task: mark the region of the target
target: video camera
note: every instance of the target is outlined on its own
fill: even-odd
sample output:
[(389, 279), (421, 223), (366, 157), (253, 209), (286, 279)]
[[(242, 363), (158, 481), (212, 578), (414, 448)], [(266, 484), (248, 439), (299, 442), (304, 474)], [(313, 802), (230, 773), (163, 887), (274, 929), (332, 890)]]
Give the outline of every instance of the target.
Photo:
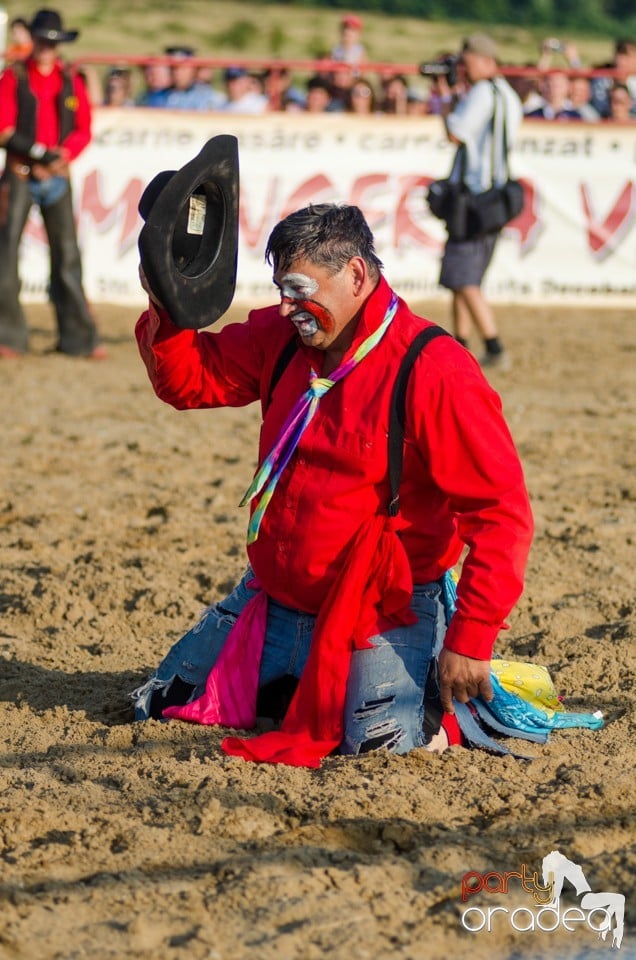
[(420, 74), (425, 77), (436, 77), (445, 76), (450, 87), (457, 84), (459, 56), (449, 55), (435, 62), (420, 64), (419, 69)]

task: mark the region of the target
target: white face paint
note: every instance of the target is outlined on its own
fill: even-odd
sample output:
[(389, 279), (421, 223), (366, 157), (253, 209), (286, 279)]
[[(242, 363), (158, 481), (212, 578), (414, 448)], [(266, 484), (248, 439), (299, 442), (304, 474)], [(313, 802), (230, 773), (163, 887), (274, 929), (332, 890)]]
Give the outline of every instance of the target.
[(283, 276), (282, 281), (283, 286), (281, 292), (282, 296), (291, 299), (307, 299), (316, 293), (319, 285), (316, 280), (301, 273), (290, 273)]
[[(305, 301), (317, 293), (319, 285), (317, 281), (301, 273), (290, 273), (283, 276), (282, 281), (281, 294), (282, 300), (293, 301)], [(315, 317), (307, 310), (300, 309), (288, 318), (294, 323), (301, 337), (312, 337), (319, 329), (318, 323)]]

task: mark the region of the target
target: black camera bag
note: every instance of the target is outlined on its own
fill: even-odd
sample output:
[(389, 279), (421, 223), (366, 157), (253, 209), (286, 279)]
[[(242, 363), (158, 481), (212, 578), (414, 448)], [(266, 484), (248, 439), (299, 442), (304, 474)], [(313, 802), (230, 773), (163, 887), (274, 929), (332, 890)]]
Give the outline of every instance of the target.
[(491, 188), (477, 194), (472, 193), (464, 183), (466, 160), (466, 147), (462, 143), (458, 148), (453, 166), (458, 166), (459, 179), (448, 178), (431, 182), (427, 192), (428, 207), (433, 215), (445, 221), (449, 239), (460, 241), (501, 230), (505, 225), (521, 213), (525, 202), (523, 186), (520, 181), (510, 178), (508, 162), (508, 147), (505, 114), (503, 120), (503, 148), (507, 174), (507, 181), (501, 186), (494, 185), (495, 161), (495, 125), (498, 102), (498, 90), (491, 80), (495, 103), (491, 124), (492, 130), (492, 145)]

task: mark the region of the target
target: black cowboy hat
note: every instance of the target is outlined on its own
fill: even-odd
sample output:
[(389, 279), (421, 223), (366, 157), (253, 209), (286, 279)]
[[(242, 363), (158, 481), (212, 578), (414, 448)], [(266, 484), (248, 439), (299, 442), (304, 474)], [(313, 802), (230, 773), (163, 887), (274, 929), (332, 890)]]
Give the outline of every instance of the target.
[(235, 136), (219, 135), (209, 140), (197, 156), (178, 171), (164, 171), (156, 175), (142, 194), (138, 209), (145, 222), (138, 239), (141, 265), (153, 293), (165, 307), (174, 323), (183, 328), (198, 329), (212, 324), (224, 314), (232, 302), (235, 290), (238, 247), (238, 212), (239, 190), (238, 143)]
[(72, 42), (76, 40), (79, 34), (78, 30), (72, 31), (67, 31), (63, 29), (62, 20), (60, 15), (57, 11), (46, 9), (41, 9), (34, 16), (29, 27), (30, 32), (33, 38), (47, 40), (54, 43)]

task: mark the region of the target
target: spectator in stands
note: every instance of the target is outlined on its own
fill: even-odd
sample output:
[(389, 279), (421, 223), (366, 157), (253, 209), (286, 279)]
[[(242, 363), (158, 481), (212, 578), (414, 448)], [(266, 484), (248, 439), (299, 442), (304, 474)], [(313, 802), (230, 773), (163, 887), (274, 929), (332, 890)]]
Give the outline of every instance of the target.
[(307, 85), (307, 91), (305, 105), (306, 112), (313, 113), (320, 113), (327, 112), (331, 99), (331, 88), (329, 82), (321, 75), (315, 75), (308, 80)]
[(377, 112), (377, 108), (375, 91), (372, 84), (366, 78), (358, 77), (355, 81), (350, 91), (347, 112), (354, 113), (361, 115), (369, 115)]
[(609, 96), (610, 112), (609, 117), (605, 118), (609, 121), (620, 123), (632, 123), (636, 121), (636, 110), (633, 105), (627, 85), (616, 81), (611, 90)]
[(263, 72), (256, 70), (247, 72), (251, 82), (251, 91), (261, 97), (265, 99), (267, 107), (269, 108), (269, 99), (266, 88), (265, 76)]
[(171, 68), (171, 86), (167, 94), (164, 106), (170, 109), (176, 109), (200, 111), (206, 111), (224, 109), (227, 99), (220, 92), (213, 89), (209, 84), (198, 82), (197, 75), (198, 67), (191, 62), (196, 53), (193, 48), (185, 46), (173, 46), (165, 49), (165, 54), (175, 61)]
[(28, 23), (23, 17), (15, 17), (10, 21), (7, 48), (4, 55), (5, 62), (9, 64), (19, 61), (23, 61), (27, 59), (31, 53), (33, 47), (33, 43)]
[(343, 112), (347, 110), (350, 99), (350, 94), (357, 75), (353, 67), (347, 65), (332, 71), (329, 75), (329, 79), (331, 91), (331, 98), (328, 110), (330, 112)]
[(614, 53), (612, 61), (597, 65), (597, 69), (611, 69), (617, 72), (617, 77), (595, 77), (592, 81), (592, 103), (602, 117), (608, 117), (610, 113), (610, 93), (616, 81), (627, 87), (632, 103), (636, 102), (636, 41), (629, 39), (618, 39), (615, 43)]
[[(539, 92), (537, 80), (535, 75), (526, 75), (524, 76), (510, 76), (507, 78), (510, 85), (520, 98), (523, 108), (524, 114), (528, 114), (542, 106), (543, 100)], [(526, 62), (525, 67), (535, 69), (535, 64)]]
[(143, 65), (142, 71), (145, 88), (137, 100), (137, 105), (147, 107), (165, 107), (171, 84), (171, 70), (167, 64), (152, 61)]
[(211, 65), (205, 64), (207, 65), (199, 65), (196, 69), (196, 82), (199, 84), (207, 85), (213, 88), (214, 86), (214, 69)]
[(383, 82), (384, 94), (382, 105), (382, 112), (389, 114), (407, 115), (407, 104), (409, 88), (405, 77), (399, 73), (386, 77)]
[(412, 88), (410, 88), (407, 95), (407, 104), (406, 111), (408, 116), (421, 116), (429, 114), (429, 105), (426, 95)]
[(573, 107), (568, 97), (569, 89), (569, 79), (567, 73), (561, 69), (551, 69), (542, 78), (540, 86), (542, 97), (541, 103), (534, 109), (524, 114), (528, 118), (533, 118), (563, 121), (582, 120), (581, 113)]
[(615, 68), (620, 75), (624, 78), (624, 83), (628, 88), (632, 102), (636, 97), (636, 40), (630, 39), (626, 39), (617, 42), (615, 54)]
[(584, 75), (580, 74), (571, 76), (569, 82), (569, 98), (572, 108), (578, 112), (583, 120), (587, 122), (598, 122), (601, 116), (591, 102), (592, 93), (590, 79)]
[(104, 87), (103, 105), (108, 106), (122, 107), (133, 106), (135, 102), (132, 93), (132, 80), (130, 70), (126, 68), (113, 67), (107, 74)]
[(349, 13), (342, 17), (340, 24), (340, 42), (332, 49), (331, 54), (332, 59), (341, 62), (349, 63), (353, 66), (357, 66), (366, 60), (366, 51), (361, 39), (363, 26), (361, 18), (355, 14)]
[(254, 79), (243, 66), (230, 66), (225, 70), (224, 77), (226, 96), (225, 104), (222, 109), (226, 112), (237, 114), (262, 114), (268, 109), (268, 98), (261, 90), (255, 86)]
[(286, 92), (283, 96), (280, 108), (282, 111), (291, 113), (304, 112), (306, 109), (306, 99), (304, 95), (298, 91), (291, 90)]
[(266, 69), (263, 75), (264, 92), (268, 99), (268, 110), (285, 109), (286, 105), (294, 103), (300, 108), (304, 107), (305, 98), (302, 92), (292, 84), (292, 74), (288, 67), (276, 67)]
[(104, 99), (104, 87), (102, 79), (98, 71), (93, 65), (87, 64), (83, 64), (78, 69), (78, 74), (82, 77), (91, 106), (99, 106), (103, 105)]

